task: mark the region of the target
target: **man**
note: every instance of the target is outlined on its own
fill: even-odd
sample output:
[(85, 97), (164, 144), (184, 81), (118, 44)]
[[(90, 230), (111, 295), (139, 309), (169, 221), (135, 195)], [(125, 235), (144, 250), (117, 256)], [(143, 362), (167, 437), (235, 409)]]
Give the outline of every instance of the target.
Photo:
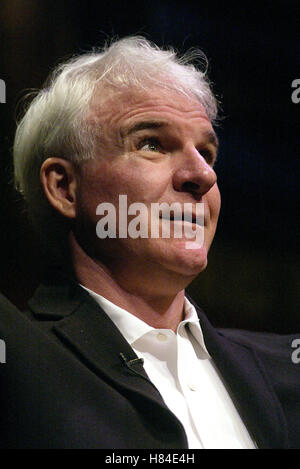
[(215, 331), (199, 308), (185, 296), (184, 289), (207, 265), (207, 255), (215, 233), (220, 207), (220, 196), (213, 167), (217, 155), (218, 141), (213, 126), (218, 111), (205, 74), (190, 65), (188, 56), (178, 59), (173, 51), (162, 51), (142, 38), (131, 37), (115, 42), (102, 51), (80, 56), (59, 67), (52, 76), (48, 84), (33, 100), (17, 129), (14, 151), (16, 181), (27, 202), (30, 216), (40, 234), (59, 258), (63, 269), (50, 273), (28, 304), (28, 311), (21, 314), (3, 299), (0, 334), (7, 347), (7, 363), (1, 367), (1, 446), (17, 448), (171, 448), (287, 448), (300, 446), (299, 369), (291, 360), (291, 342), (294, 338), (234, 331)]

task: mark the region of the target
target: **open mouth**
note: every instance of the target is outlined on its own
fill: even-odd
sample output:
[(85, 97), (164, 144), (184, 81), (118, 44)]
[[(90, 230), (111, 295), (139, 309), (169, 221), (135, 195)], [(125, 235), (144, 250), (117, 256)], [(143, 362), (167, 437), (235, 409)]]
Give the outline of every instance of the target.
[(159, 217), (160, 219), (174, 222), (178, 221), (181, 222), (185, 222), (195, 224), (200, 224), (196, 217), (196, 215), (189, 213), (184, 214), (180, 213), (181, 214), (165, 214), (167, 215), (161, 214)]

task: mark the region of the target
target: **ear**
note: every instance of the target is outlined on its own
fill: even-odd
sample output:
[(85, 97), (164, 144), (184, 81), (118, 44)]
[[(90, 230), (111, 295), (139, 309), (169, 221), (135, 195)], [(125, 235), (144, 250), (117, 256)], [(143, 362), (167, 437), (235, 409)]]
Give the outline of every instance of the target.
[(61, 158), (51, 157), (43, 162), (40, 172), (40, 180), (46, 196), (50, 204), (59, 212), (64, 216), (73, 220), (76, 216), (76, 191), (77, 185), (75, 169), (73, 164), (69, 161)]

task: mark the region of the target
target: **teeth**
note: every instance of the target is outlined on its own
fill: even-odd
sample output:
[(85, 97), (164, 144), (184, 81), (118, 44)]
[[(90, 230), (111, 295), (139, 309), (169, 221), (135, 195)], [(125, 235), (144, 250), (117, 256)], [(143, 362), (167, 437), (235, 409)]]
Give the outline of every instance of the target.
[(181, 215), (176, 216), (175, 214), (175, 216), (170, 219), (172, 219), (176, 221), (182, 221), (183, 219), (182, 215)]
[(161, 218), (166, 220), (175, 221), (182, 221), (183, 219), (183, 217), (181, 216), (162, 216)]
[(187, 221), (190, 222), (195, 223), (196, 221), (195, 217), (191, 215), (186, 215), (186, 220), (185, 219), (183, 215), (177, 215), (179, 216), (174, 215), (176, 216), (169, 216), (171, 217), (166, 216), (162, 216), (161, 218), (166, 220), (173, 221)]

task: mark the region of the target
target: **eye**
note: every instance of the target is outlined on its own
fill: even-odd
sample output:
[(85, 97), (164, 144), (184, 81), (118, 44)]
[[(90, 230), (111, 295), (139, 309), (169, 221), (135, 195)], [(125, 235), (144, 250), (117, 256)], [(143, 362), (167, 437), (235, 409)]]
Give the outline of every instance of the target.
[(155, 138), (146, 138), (148, 139), (144, 139), (139, 143), (138, 148), (138, 149), (143, 151), (158, 152), (162, 150), (162, 147), (160, 143), (159, 139)]
[(200, 149), (202, 150), (198, 150), (199, 154), (204, 158), (209, 165), (213, 166), (215, 162), (216, 158), (215, 154), (211, 151), (210, 150)]

